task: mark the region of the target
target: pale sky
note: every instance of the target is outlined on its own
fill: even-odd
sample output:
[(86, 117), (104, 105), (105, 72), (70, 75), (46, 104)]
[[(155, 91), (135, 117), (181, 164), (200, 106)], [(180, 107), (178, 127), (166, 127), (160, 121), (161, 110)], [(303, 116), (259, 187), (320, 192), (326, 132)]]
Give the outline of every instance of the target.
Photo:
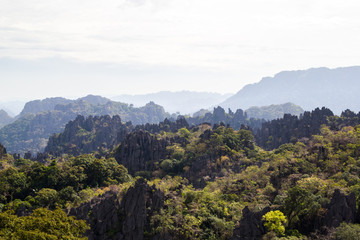
[(186, 90), (232, 93), (239, 91), (246, 84), (260, 81), (262, 77), (271, 76), (283, 70), (295, 70), (316, 67), (341, 67), (359, 65), (360, 53), (360, 1), (355, 0), (177, 0), (0, 0), (0, 102), (15, 99), (31, 99), (57, 96), (78, 97), (88, 94), (99, 94), (105, 96), (124, 94), (138, 94), (169, 90), (173, 91)]

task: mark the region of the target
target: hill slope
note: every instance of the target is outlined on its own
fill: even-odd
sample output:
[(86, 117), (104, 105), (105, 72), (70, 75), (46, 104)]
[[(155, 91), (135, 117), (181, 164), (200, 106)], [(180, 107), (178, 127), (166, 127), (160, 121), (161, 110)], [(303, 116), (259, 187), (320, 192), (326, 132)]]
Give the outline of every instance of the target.
[(282, 104), (286, 102), (291, 102), (300, 106), (306, 110), (310, 110), (315, 108), (324, 106), (331, 109), (338, 115), (343, 110), (348, 108), (354, 111), (360, 111), (360, 96), (357, 91), (360, 87), (360, 66), (333, 69), (323, 68), (315, 68), (306, 70), (294, 71), (287, 71), (281, 72), (272, 77), (265, 77), (258, 83), (247, 85), (236, 94), (225, 101), (220, 105), (226, 108), (236, 109), (240, 108), (245, 109), (254, 106), (262, 106), (272, 104)]

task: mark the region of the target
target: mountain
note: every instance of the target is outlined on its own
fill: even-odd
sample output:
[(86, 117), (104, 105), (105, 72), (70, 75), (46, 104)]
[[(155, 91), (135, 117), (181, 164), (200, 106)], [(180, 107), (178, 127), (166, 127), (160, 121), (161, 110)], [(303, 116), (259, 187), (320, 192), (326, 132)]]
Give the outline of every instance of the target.
[(122, 95), (111, 98), (117, 101), (133, 104), (136, 106), (141, 106), (150, 101), (153, 101), (158, 104), (164, 107), (167, 112), (174, 113), (179, 112), (182, 114), (188, 114), (193, 113), (197, 111), (202, 108), (207, 109), (217, 105), (222, 102), (226, 99), (232, 95), (230, 94), (224, 94), (204, 92), (182, 91), (177, 92), (165, 91), (160, 92), (148, 94), (138, 95)]
[(252, 107), (246, 110), (246, 112), (249, 118), (256, 118), (260, 119), (271, 120), (279, 118), (283, 118), (284, 114), (289, 114), (299, 116), (305, 111), (300, 107), (292, 103), (284, 103), (286, 104), (277, 105), (273, 105), (258, 107)]
[(13, 118), (9, 116), (7, 112), (1, 109), (0, 110), (0, 129), (4, 126), (8, 124), (13, 121)]
[(23, 110), (21, 112), (18, 117), (22, 117), (28, 114), (36, 114), (41, 112), (53, 110), (57, 104), (67, 104), (73, 101), (71, 100), (60, 97), (56, 97), (54, 98), (48, 98), (41, 100), (34, 100), (26, 103)]
[(220, 105), (226, 108), (237, 109), (239, 108), (246, 109), (253, 106), (263, 106), (271, 104), (280, 104), (290, 102), (300, 106), (306, 110), (310, 110), (324, 106), (331, 109), (334, 113), (338, 114), (345, 109), (349, 109), (356, 111), (360, 111), (360, 96), (358, 92), (360, 88), (360, 66), (331, 69), (327, 68), (314, 68), (306, 70), (280, 72), (273, 77), (266, 77), (257, 83), (247, 85), (237, 93), (226, 100)]
[[(44, 104), (41, 100), (28, 104), (26, 110), (24, 109), (23, 113), (27, 112), (24, 116), (20, 117), (14, 122), (3, 127), (0, 131), (0, 142), (6, 147), (9, 152), (23, 154), (28, 151), (35, 153), (43, 150), (46, 146), (49, 137), (55, 133), (60, 133), (68, 122), (75, 119), (78, 115), (87, 116), (94, 115), (92, 116), (108, 115), (112, 116), (119, 115), (123, 121), (130, 121), (135, 125), (149, 123), (156, 123), (161, 121), (170, 116), (170, 114), (166, 113), (163, 107), (151, 102), (140, 108), (136, 108), (124, 103), (108, 101), (104, 104), (91, 104), (83, 99), (75, 100), (57, 98), (55, 99), (45, 99)], [(58, 104), (54, 106), (52, 110), (44, 111), (37, 113), (30, 113), (31, 111), (35, 112), (49, 108), (55, 101), (64, 102), (71, 102), (66, 104)], [(105, 101), (101, 98), (85, 97), (94, 103), (101, 103)]]
[[(48, 98), (41, 100), (34, 100), (26, 103), (23, 110), (22, 111), (19, 115), (18, 117), (21, 117), (26, 115), (27, 114), (31, 113), (35, 114), (46, 111), (54, 110), (57, 105), (62, 104), (67, 104), (72, 103), (75, 101), (73, 100), (67, 99), (60, 97), (56, 97), (52, 98)], [(100, 96), (92, 95), (87, 95), (87, 96), (74, 100), (79, 102), (84, 101), (90, 104), (95, 105), (101, 104), (102, 105), (112, 100)]]

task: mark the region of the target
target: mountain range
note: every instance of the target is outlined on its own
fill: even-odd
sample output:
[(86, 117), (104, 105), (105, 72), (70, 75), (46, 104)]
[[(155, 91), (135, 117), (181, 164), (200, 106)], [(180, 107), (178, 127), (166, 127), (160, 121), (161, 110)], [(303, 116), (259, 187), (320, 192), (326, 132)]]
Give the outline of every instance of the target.
[(284, 71), (277, 74), (273, 77), (266, 77), (257, 83), (247, 85), (238, 92), (219, 105), (225, 108), (237, 109), (239, 108), (246, 109), (253, 106), (262, 106), (272, 104), (282, 104), (287, 102), (291, 102), (302, 107), (304, 110), (311, 110), (317, 107), (325, 107), (329, 108), (337, 114), (346, 109), (350, 109), (356, 111), (360, 111), (360, 95), (357, 93), (360, 88), (360, 66), (353, 67), (348, 67), (332, 69), (326, 68), (314, 68), (306, 70), (290, 71)]
[(28, 151), (35, 153), (43, 150), (47, 143), (48, 139), (52, 134), (61, 132), (69, 121), (74, 120), (78, 115), (89, 116), (111, 115), (109, 116), (119, 115), (122, 121), (130, 121), (134, 124), (156, 123), (172, 116), (165, 112), (164, 108), (151, 102), (142, 107), (136, 108), (124, 103), (115, 102), (103, 97), (90, 95), (76, 100), (71, 100), (63, 98), (50, 98), (28, 102), (21, 113), (14, 119), (16, 120), (0, 129), (0, 142), (4, 144), (9, 152), (23, 154)]
[(201, 109), (210, 109), (216, 106), (228, 98), (233, 94), (225, 94), (204, 92), (184, 91), (173, 92), (169, 91), (162, 91), (160, 92), (147, 94), (137, 95), (121, 95), (111, 98), (112, 100), (132, 104), (135, 106), (142, 106), (150, 101), (152, 101), (164, 107), (166, 111), (171, 112), (169, 113), (191, 114)]

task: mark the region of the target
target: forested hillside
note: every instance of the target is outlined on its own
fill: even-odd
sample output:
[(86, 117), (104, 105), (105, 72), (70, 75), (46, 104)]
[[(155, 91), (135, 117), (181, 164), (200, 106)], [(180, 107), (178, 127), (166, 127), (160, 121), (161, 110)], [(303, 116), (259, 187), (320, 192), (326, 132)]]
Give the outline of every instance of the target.
[[(4, 240), (14, 236), (56, 236), (60, 225), (66, 228), (65, 234), (72, 234), (78, 238), (85, 236), (92, 239), (271, 239), (358, 239), (360, 232), (359, 218), (360, 180), (360, 134), (359, 115), (345, 110), (341, 116), (334, 116), (329, 109), (323, 108), (308, 112), (299, 117), (289, 116), (264, 124), (260, 132), (267, 129), (277, 144), (267, 150), (257, 145), (261, 134), (255, 137), (251, 131), (245, 128), (235, 130), (229, 125), (204, 123), (196, 125), (188, 124), (185, 118), (180, 118), (176, 121), (166, 120), (160, 123), (135, 126), (123, 123), (118, 116), (78, 117), (67, 125), (63, 133), (53, 136), (49, 146), (52, 150), (40, 160), (13, 157), (0, 145), (0, 220), (0, 235)], [(44, 228), (49, 218), (58, 219), (54, 225)], [(23, 228), (15, 227), (24, 222)], [(300, 130), (307, 133), (297, 135)], [(283, 140), (282, 136), (292, 136)], [(76, 223), (70, 216), (76, 217)]]

